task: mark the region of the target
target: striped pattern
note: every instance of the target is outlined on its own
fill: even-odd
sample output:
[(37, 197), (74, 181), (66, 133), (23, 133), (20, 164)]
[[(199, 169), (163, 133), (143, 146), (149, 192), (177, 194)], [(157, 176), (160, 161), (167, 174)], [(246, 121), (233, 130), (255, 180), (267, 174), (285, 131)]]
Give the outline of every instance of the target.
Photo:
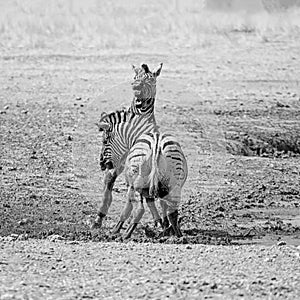
[(162, 67), (162, 63), (155, 71), (151, 72), (146, 64), (142, 64), (141, 67), (137, 67), (133, 66), (133, 69), (135, 73), (134, 79), (132, 83), (132, 87), (134, 95), (134, 97), (130, 108), (132, 112), (139, 115), (154, 114), (154, 108), (156, 93), (156, 79), (160, 74)]
[[(187, 178), (187, 165), (186, 160), (179, 144), (171, 135), (159, 133), (154, 114), (154, 108), (156, 92), (156, 79), (161, 72), (162, 64), (156, 71), (150, 72), (147, 65), (143, 65), (139, 68), (133, 67), (135, 75), (132, 85), (134, 96), (131, 106), (128, 110), (117, 111), (102, 117), (99, 123), (99, 129), (104, 131), (103, 136), (103, 144), (100, 159), (101, 170), (113, 169), (113, 181), (105, 183), (103, 201), (99, 210), (97, 223), (101, 223), (108, 210), (112, 200), (111, 193), (115, 178), (125, 169), (125, 175), (128, 186), (128, 200), (113, 231), (118, 233), (133, 209), (134, 191), (140, 192), (141, 198), (139, 207), (135, 212), (132, 223), (127, 230), (126, 237), (129, 237), (144, 214), (143, 198), (145, 198), (154, 220), (159, 221), (165, 229), (169, 226), (169, 220), (175, 233), (178, 237), (182, 235), (177, 221), (179, 204), (181, 199), (181, 189)], [(154, 198), (162, 198), (166, 201), (162, 204), (163, 222), (160, 217), (154, 203)]]
[(187, 165), (185, 157), (179, 144), (171, 134), (162, 134), (157, 131), (144, 134), (139, 137), (131, 149), (128, 155), (125, 166), (125, 176), (128, 183), (137, 191), (147, 197), (163, 198), (168, 201), (171, 206), (175, 209), (178, 209), (181, 196), (181, 189), (185, 182), (187, 177)]
[[(101, 118), (99, 124), (107, 124), (109, 125), (109, 129), (105, 130), (103, 134), (102, 149), (100, 157), (100, 165), (102, 170), (105, 170), (107, 167), (116, 169), (119, 175), (123, 170), (125, 161), (129, 150), (135, 143), (139, 136), (146, 132), (149, 132), (156, 129), (156, 124), (154, 121), (153, 116), (139, 116), (129, 111), (123, 110), (121, 111), (117, 111), (104, 116)], [(101, 131), (101, 125), (100, 126)]]

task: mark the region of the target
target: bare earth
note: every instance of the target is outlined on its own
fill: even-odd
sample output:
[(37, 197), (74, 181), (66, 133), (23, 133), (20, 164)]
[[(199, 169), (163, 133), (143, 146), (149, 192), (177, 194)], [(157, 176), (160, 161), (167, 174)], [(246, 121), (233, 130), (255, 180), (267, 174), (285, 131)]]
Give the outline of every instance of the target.
[[(158, 48), (152, 53), (131, 51), (106, 53), (87, 51), (80, 54), (49, 54), (45, 51), (24, 52), (1, 55), (0, 94), (1, 157), (0, 224), (0, 299), (63, 299), (104, 298), (108, 299), (151, 298), (157, 299), (250, 298), (295, 299), (300, 296), (300, 192), (299, 188), (300, 138), (300, 70), (299, 37), (275, 37), (267, 42), (252, 34), (230, 33), (211, 42), (199, 49), (189, 48), (185, 50)], [(125, 199), (126, 186), (120, 177), (114, 190), (114, 202), (101, 231), (91, 231), (88, 226), (91, 218), (95, 217), (101, 193), (102, 174), (97, 162), (101, 138), (93, 124), (102, 111), (112, 111), (131, 104), (130, 81), (132, 76), (130, 65), (145, 62), (154, 67), (162, 61), (164, 66), (158, 85), (156, 115), (161, 128), (172, 132), (177, 136), (186, 154), (189, 166), (189, 178), (184, 189), (181, 209), (183, 238), (160, 238), (160, 228), (155, 228), (147, 215), (130, 241), (124, 241), (121, 235), (111, 235), (110, 230), (116, 221)]]
[(285, 246), (279, 247), (245, 246), (180, 245), (165, 245), (149, 243), (143, 244), (128, 242), (130, 243), (56, 242), (46, 240), (10, 241), (6, 240), (1, 247), (4, 251), (0, 261), (1, 267), (0, 279), (1, 283), (1, 299), (150, 299), (182, 299), (217, 298), (221, 299), (250, 298), (295, 299), (299, 297), (300, 250)]

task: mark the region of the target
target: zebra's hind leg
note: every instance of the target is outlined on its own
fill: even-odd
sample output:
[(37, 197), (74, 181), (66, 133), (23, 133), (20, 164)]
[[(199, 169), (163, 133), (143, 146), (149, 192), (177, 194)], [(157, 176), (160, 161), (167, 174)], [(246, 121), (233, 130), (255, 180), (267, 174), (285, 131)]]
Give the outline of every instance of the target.
[(169, 220), (172, 226), (172, 230), (173, 229), (175, 234), (177, 237), (181, 237), (183, 236), (178, 223), (178, 214), (179, 216), (178, 210), (174, 210), (173, 212), (168, 215)]
[(173, 230), (173, 233), (178, 237), (182, 237), (182, 233), (179, 226), (178, 219), (178, 214), (179, 216), (178, 209), (181, 198), (181, 189), (179, 188), (174, 188), (172, 192), (164, 198), (167, 202), (168, 209), (168, 219), (170, 223)]
[(172, 226), (169, 221), (167, 213), (168, 207), (168, 206), (165, 200), (160, 199), (160, 203), (162, 210), (162, 224), (161, 224), (163, 231), (161, 235), (159, 236), (169, 236), (174, 234), (174, 232)]
[(163, 223), (162, 218), (160, 216), (156, 207), (155, 202), (155, 198), (151, 197), (146, 197), (146, 202), (148, 206), (154, 221), (155, 225), (155, 226), (159, 223), (162, 227)]
[(112, 233), (119, 233), (122, 228), (125, 221), (130, 217), (133, 207), (132, 201), (133, 203), (135, 200), (135, 193), (133, 188), (132, 187), (128, 187), (127, 197), (127, 201), (122, 211), (118, 222), (114, 227), (112, 231)]
[(170, 225), (167, 215), (167, 208), (168, 208), (167, 204), (164, 200), (160, 200), (160, 204), (162, 209), (162, 220), (163, 218), (162, 226), (163, 230), (166, 230)]
[(140, 203), (139, 201), (139, 206), (135, 212), (134, 213), (134, 218), (133, 216), (132, 222), (127, 229), (124, 235), (125, 240), (126, 239), (130, 238), (133, 232), (134, 231), (138, 224), (145, 212), (142, 196), (141, 195)]

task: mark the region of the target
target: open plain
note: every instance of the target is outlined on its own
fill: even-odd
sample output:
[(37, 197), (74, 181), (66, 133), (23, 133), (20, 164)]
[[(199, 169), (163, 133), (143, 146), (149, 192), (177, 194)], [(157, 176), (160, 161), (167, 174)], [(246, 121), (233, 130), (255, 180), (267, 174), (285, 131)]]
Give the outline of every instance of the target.
[[(233, 299), (296, 299), (300, 297), (300, 66), (298, 8), (275, 11), (250, 11), (247, 15), (239, 8), (235, 11), (210, 11), (189, 2), (174, 1), (171, 8), (163, 1), (148, 7), (146, 2), (126, 5), (119, 1), (101, 7), (89, 0), (84, 8), (78, 1), (54, 1), (43, 10), (38, 0), (25, 4), (15, 1), (8, 5), (1, 2), (0, 83), (0, 170), (1, 174), (0, 203), (0, 299), (199, 299), (204, 298)], [(132, 96), (130, 83), (133, 77), (131, 64), (148, 63), (152, 69), (161, 62), (165, 63), (157, 84), (156, 117), (161, 128), (176, 135), (187, 157), (189, 176), (183, 191), (180, 213), (183, 238), (161, 237), (159, 228), (155, 228), (147, 214), (129, 241), (110, 233), (125, 202), (126, 188), (123, 177), (118, 178), (113, 194), (113, 204), (101, 230), (90, 230), (89, 224), (96, 214), (101, 196), (103, 174), (99, 166), (101, 136), (95, 123), (103, 111), (109, 112), (129, 106)]]

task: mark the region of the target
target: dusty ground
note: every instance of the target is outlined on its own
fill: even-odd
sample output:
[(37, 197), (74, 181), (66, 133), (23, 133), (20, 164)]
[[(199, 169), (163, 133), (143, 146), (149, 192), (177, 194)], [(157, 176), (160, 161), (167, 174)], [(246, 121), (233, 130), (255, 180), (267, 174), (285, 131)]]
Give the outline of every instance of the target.
[(180, 245), (165, 245), (149, 243), (95, 243), (69, 242), (42, 240), (15, 241), (6, 239), (1, 241), (0, 249), (5, 251), (1, 256), (0, 289), (1, 299), (181, 299), (259, 299), (297, 299), (299, 295), (300, 249), (286, 246), (279, 247), (247, 246)]
[[(129, 51), (121, 54), (88, 51), (80, 55), (56, 55), (41, 51), (13, 53), (0, 56), (1, 146), (0, 235), (7, 238), (1, 239), (0, 288), (1, 299), (41, 298), (57, 299), (57, 295), (64, 299), (105, 297), (126, 298), (139, 296), (146, 298), (151, 294), (158, 299), (167, 295), (173, 298), (200, 296), (215, 297), (283, 297), (294, 299), (300, 294), (299, 255), (300, 233), (299, 180), (300, 144), (299, 39), (292, 36), (276, 37), (267, 41), (251, 34), (232, 33), (228, 36), (223, 36), (200, 48), (173, 49), (169, 51), (158, 48), (154, 53)], [(102, 175), (97, 164), (100, 140), (92, 121), (103, 111), (111, 111), (130, 104), (131, 96), (127, 90), (132, 76), (130, 64), (146, 62), (153, 66), (164, 61), (164, 68), (159, 81), (156, 114), (161, 127), (175, 133), (181, 142), (189, 164), (189, 178), (184, 189), (181, 209), (183, 238), (179, 240), (158, 237), (159, 229), (153, 228), (149, 215), (144, 219), (131, 241), (137, 243), (124, 243), (121, 236), (111, 236), (110, 231), (125, 200), (125, 186), (121, 177), (116, 184), (113, 204), (102, 231), (90, 231), (88, 223), (95, 215), (100, 197)], [(68, 242), (50, 242), (54, 238), (65, 238)]]

